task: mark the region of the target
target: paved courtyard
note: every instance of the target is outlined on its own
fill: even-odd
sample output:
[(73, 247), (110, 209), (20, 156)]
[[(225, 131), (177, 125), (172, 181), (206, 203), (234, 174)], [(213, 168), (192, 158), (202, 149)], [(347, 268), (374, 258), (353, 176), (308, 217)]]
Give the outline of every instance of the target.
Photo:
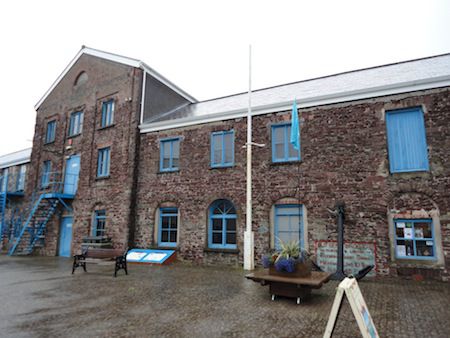
[[(72, 277), (70, 260), (56, 257), (12, 257), (0, 256), (0, 337), (280, 337), (322, 337), (334, 297), (337, 282), (329, 282), (323, 289), (313, 291), (313, 297), (298, 306), (294, 300), (281, 298), (271, 302), (267, 288), (246, 279), (241, 269), (191, 266), (178, 263), (171, 266), (146, 266), (130, 265), (128, 277), (121, 270), (117, 278), (112, 277), (113, 266), (88, 266), (88, 274), (79, 269)], [(450, 337), (450, 284), (435, 282), (420, 282), (396, 279), (366, 280), (360, 281), (360, 286), (381, 337)], [(360, 337), (356, 322), (352, 317), (349, 304), (345, 301), (336, 328), (334, 337)]]

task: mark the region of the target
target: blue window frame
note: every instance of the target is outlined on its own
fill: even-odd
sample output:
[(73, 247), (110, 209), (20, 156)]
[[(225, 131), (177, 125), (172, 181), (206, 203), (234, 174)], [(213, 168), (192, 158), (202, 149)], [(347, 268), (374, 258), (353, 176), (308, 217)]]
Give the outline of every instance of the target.
[(180, 138), (173, 138), (161, 140), (160, 149), (160, 171), (177, 171), (179, 168), (180, 144)]
[(235, 207), (230, 201), (222, 199), (216, 201), (210, 206), (209, 213), (209, 221), (208, 242), (209, 248), (230, 249), (236, 249), (237, 237), (237, 229), (236, 222), (237, 220)]
[(93, 236), (103, 236), (105, 235), (106, 221), (106, 211), (104, 210), (96, 210), (94, 214), (94, 218), (93, 222), (92, 233)]
[(272, 125), (272, 162), (283, 162), (296, 161), (300, 160), (300, 150), (295, 150), (290, 142), (291, 123), (283, 123), (283, 124)]
[(297, 241), (302, 249), (304, 248), (304, 235), (303, 224), (302, 205), (294, 204), (288, 204), (284, 205), (275, 205), (275, 224), (274, 228), (275, 242), (275, 247), (277, 250), (280, 249), (280, 244), (279, 240), (284, 242)]
[(112, 125), (114, 121), (114, 109), (115, 105), (113, 99), (112, 99), (102, 103), (102, 108), (101, 127), (106, 127)]
[(177, 244), (178, 219), (178, 208), (160, 208), (159, 226), (158, 239), (158, 245), (161, 246), (175, 247)]
[(234, 165), (234, 132), (233, 130), (227, 131), (213, 132), (211, 135), (211, 167), (228, 167)]
[(421, 108), (411, 108), (386, 112), (386, 119), (389, 159), (391, 173), (422, 171), (428, 171), (429, 169), (427, 146), (423, 113)]
[(55, 141), (56, 131), (56, 121), (51, 121), (47, 123), (47, 128), (46, 132), (45, 143), (50, 143)]
[(24, 191), (25, 185), (25, 181), (27, 166), (28, 165), (24, 164), (20, 166), (19, 169), (16, 181), (16, 191)]
[(44, 160), (43, 166), (41, 180), (41, 187), (45, 188), (49, 186), (50, 182), (51, 166), (51, 161), (49, 160), (45, 161)]
[(84, 115), (82, 111), (77, 111), (79, 112), (73, 112), (70, 117), (69, 126), (69, 136), (74, 136), (82, 133), (82, 131)]
[(432, 219), (394, 219), (395, 229), (395, 248), (396, 258), (403, 259), (411, 259), (432, 260), (436, 260), (435, 243)]
[(110, 147), (106, 147), (106, 148), (99, 149), (98, 154), (97, 173), (97, 177), (108, 177), (110, 174)]

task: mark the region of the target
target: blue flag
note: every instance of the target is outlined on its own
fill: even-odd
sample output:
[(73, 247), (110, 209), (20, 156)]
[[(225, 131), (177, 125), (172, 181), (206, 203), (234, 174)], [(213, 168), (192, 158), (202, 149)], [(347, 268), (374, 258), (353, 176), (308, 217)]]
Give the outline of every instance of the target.
[(299, 150), (300, 148), (300, 141), (299, 137), (300, 137), (299, 129), (299, 125), (298, 112), (297, 107), (296, 100), (294, 100), (292, 109), (291, 124), (291, 129), (290, 142), (293, 146), (294, 149)]

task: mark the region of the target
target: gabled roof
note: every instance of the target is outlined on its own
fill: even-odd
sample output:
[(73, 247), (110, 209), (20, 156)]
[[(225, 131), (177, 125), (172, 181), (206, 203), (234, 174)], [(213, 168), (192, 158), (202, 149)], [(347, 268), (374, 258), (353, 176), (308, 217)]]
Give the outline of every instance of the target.
[(174, 84), (140, 60), (127, 57), (83, 46), (81, 49), (54, 82), (41, 99), (40, 99), (34, 107), (37, 111), (43, 102), (59, 83), (71, 68), (83, 54), (94, 56), (111, 61), (119, 63), (144, 70), (144, 71), (158, 80), (192, 103), (197, 102), (197, 100), (193, 97)]
[[(299, 108), (304, 108), (336, 103), (346, 102), (389, 95), (450, 86), (450, 53), (441, 55), (358, 70), (272, 87), (253, 91), (252, 96), (252, 115), (256, 115), (290, 110), (293, 100), (296, 99)], [(156, 117), (140, 126), (141, 132), (149, 132), (242, 117), (247, 116), (248, 102), (248, 93), (240, 93), (233, 95), (186, 105), (174, 111)]]
[(31, 152), (31, 147), (26, 149), (7, 154), (0, 156), (0, 169), (22, 164), (30, 162)]

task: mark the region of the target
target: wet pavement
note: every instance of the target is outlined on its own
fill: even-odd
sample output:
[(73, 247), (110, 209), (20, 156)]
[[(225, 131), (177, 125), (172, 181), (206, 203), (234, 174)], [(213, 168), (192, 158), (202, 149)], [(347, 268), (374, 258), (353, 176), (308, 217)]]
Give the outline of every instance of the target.
[[(113, 266), (90, 265), (86, 274), (80, 268), (71, 276), (71, 260), (57, 257), (14, 257), (0, 256), (0, 337), (322, 337), (334, 297), (337, 282), (329, 282), (323, 289), (313, 291), (313, 296), (298, 306), (293, 299), (279, 298), (272, 302), (267, 288), (244, 278), (245, 272), (240, 269), (192, 266), (179, 263), (169, 266), (152, 266), (130, 265), (128, 277), (121, 270), (117, 278), (112, 277)], [(381, 337), (450, 337), (450, 283), (422, 282), (398, 279), (367, 280), (360, 281), (360, 286), (373, 319)], [(352, 316), (349, 304), (345, 301), (337, 322), (334, 337), (360, 337), (358, 327)]]

